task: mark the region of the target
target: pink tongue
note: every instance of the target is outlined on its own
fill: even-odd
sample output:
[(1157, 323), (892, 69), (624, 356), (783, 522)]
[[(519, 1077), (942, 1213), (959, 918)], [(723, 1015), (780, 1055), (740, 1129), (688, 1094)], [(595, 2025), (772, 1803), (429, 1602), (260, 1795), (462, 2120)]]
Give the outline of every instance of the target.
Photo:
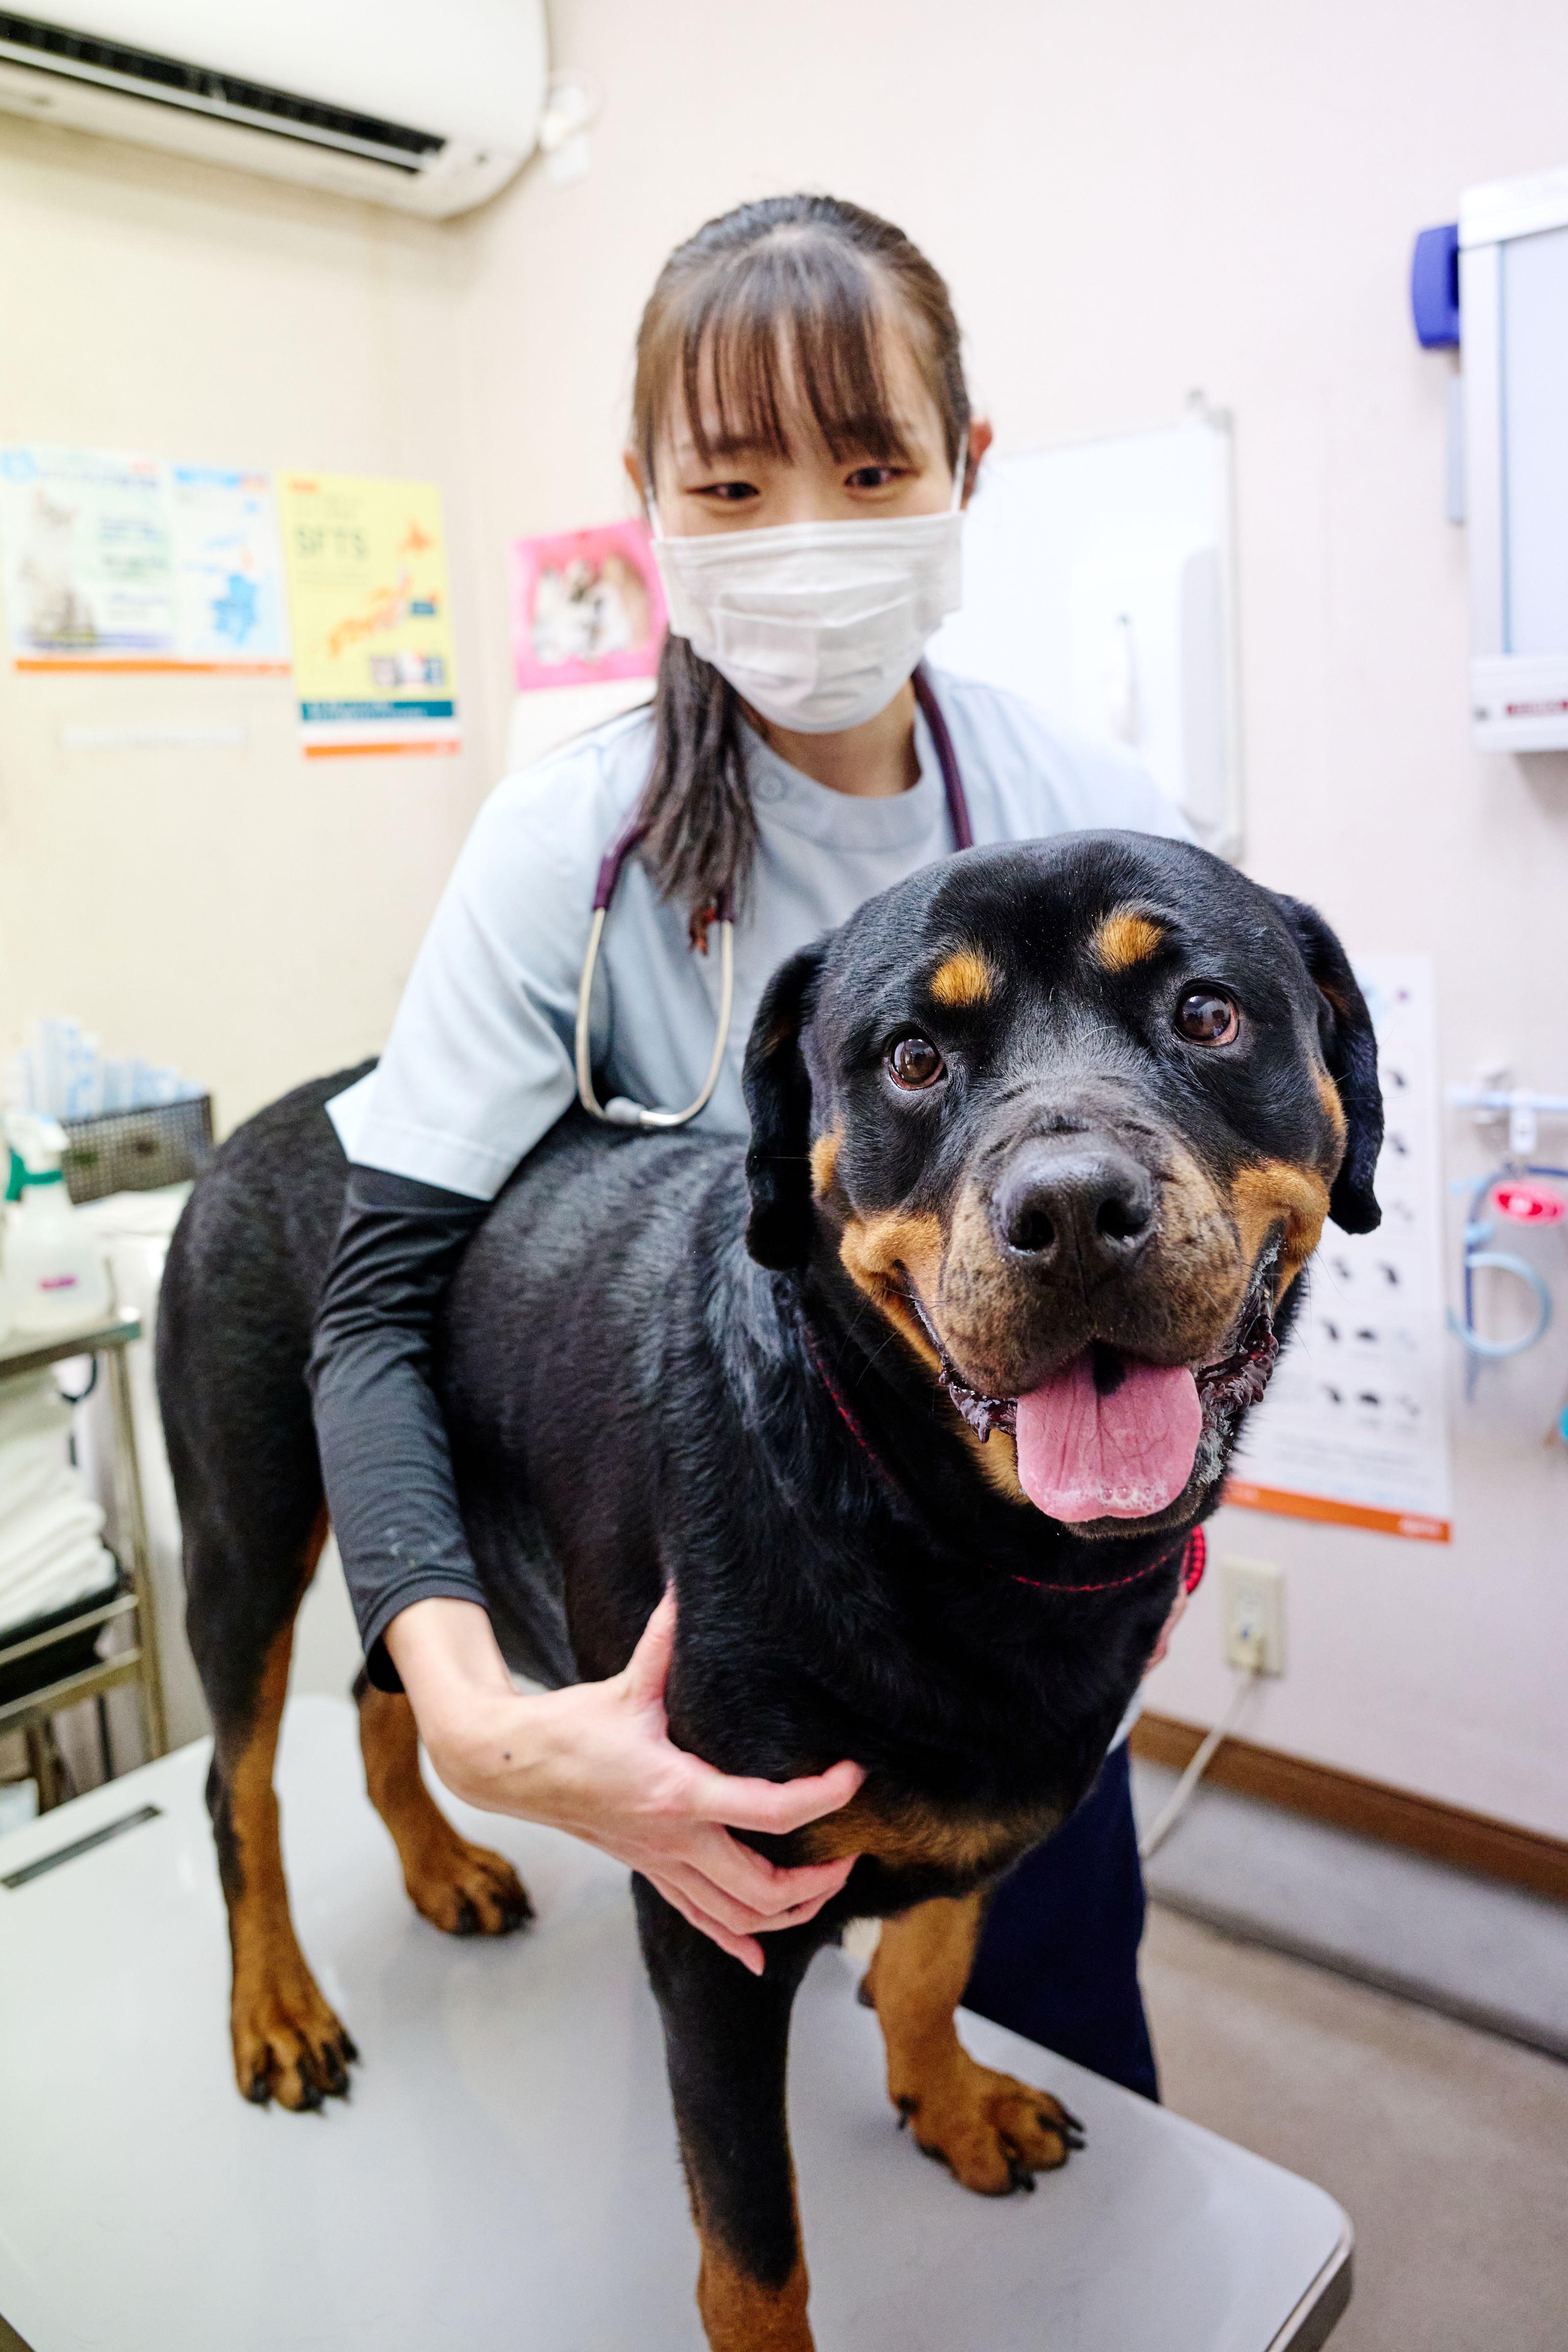
[(1088, 1349), (1057, 1375), (1017, 1401), (1016, 1442), (1019, 1479), (1031, 1501), (1047, 1515), (1068, 1523), (1105, 1517), (1137, 1518), (1152, 1516), (1178, 1497), (1190, 1478), (1202, 1424), (1202, 1409), (1192, 1372), (1126, 1360), (1121, 1383), (1109, 1395), (1097, 1392)]

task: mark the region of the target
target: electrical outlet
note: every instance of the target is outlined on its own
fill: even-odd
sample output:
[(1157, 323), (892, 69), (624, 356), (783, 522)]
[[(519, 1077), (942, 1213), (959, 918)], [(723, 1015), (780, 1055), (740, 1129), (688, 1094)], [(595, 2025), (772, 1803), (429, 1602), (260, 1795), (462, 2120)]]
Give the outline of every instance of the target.
[(1226, 1558), (1221, 1565), (1226, 1654), (1229, 1664), (1273, 1676), (1285, 1672), (1284, 1572), (1274, 1563)]

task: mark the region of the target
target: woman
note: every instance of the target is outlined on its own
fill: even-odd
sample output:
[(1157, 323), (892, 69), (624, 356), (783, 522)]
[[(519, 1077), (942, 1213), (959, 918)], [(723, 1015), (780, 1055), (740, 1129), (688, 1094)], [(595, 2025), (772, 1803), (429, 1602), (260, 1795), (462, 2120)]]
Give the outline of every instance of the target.
[[(971, 415), (946, 287), (900, 231), (844, 202), (798, 195), (746, 205), (705, 226), (666, 264), (640, 325), (628, 471), (653, 522), (672, 618), (653, 706), (601, 729), (492, 795), (461, 855), (411, 978), (378, 1071), (333, 1109), (352, 1162), (348, 1204), (319, 1320), (311, 1381), (330, 1507), (374, 1682), (407, 1692), (437, 1772), (470, 1802), (570, 1829), (632, 1865), (724, 1949), (760, 1971), (760, 1935), (807, 1919), (840, 1887), (851, 1864), (781, 1871), (728, 1832), (797, 1826), (847, 1802), (862, 1776), (851, 1762), (783, 1787), (721, 1776), (668, 1741), (662, 1703), (674, 1603), (660, 1605), (626, 1672), (609, 1682), (526, 1696), (514, 1693), (467, 1547), (428, 1365), (432, 1316), (462, 1248), (511, 1170), (575, 1097), (573, 1026), (597, 874), (607, 846), (639, 812), (648, 826), (616, 891), (592, 994), (591, 1056), (597, 1096), (685, 1106), (700, 1094), (715, 1040), (719, 959), (705, 953), (715, 911), (734, 909), (734, 1022), (701, 1128), (744, 1134), (740, 1062), (752, 1014), (771, 970), (868, 897), (954, 847), (931, 732), (911, 681), (924, 643), (958, 600), (959, 515), (992, 434)], [(1134, 1970), (1142, 1910), (1123, 1755), (1117, 1753), (1081, 1815), (997, 1897), (971, 1990), (977, 2005), (1138, 2088), (1155, 2089)], [(1091, 825), (1181, 829), (1148, 780), (1119, 753), (1065, 742), (1013, 697), (943, 678), (933, 688), (955, 751), (976, 841), (992, 843)]]

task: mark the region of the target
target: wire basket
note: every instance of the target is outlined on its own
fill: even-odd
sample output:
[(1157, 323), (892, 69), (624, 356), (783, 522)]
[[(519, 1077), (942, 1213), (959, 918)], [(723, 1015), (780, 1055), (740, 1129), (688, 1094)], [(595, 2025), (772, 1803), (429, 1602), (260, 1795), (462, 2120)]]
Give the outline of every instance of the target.
[(62, 1169), (71, 1202), (79, 1205), (118, 1192), (150, 1190), (185, 1181), (199, 1174), (212, 1157), (214, 1139), (211, 1097), (205, 1095), (165, 1105), (64, 1121), (68, 1143)]

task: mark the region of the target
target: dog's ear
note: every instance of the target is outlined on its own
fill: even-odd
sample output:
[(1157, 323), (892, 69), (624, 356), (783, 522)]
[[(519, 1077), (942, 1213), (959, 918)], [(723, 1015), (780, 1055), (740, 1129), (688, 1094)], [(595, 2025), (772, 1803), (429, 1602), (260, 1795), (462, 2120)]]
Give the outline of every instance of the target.
[(777, 1272), (803, 1267), (811, 1248), (813, 1213), (809, 1160), (811, 1087), (801, 1042), (826, 950), (821, 941), (797, 952), (776, 971), (763, 995), (748, 1042), (742, 1081), (752, 1126), (746, 1163), (751, 1202), (746, 1239), (749, 1253), (757, 1263)]
[(1325, 1064), (1337, 1090), (1348, 1129), (1343, 1158), (1331, 1191), (1329, 1213), (1342, 1231), (1363, 1234), (1376, 1229), (1382, 1217), (1372, 1186), (1384, 1135), (1384, 1109), (1378, 1077), (1376, 1044), (1369, 1010), (1338, 938), (1312, 908), (1282, 893), (1271, 895), (1289, 929), (1318, 992), (1320, 1038)]

